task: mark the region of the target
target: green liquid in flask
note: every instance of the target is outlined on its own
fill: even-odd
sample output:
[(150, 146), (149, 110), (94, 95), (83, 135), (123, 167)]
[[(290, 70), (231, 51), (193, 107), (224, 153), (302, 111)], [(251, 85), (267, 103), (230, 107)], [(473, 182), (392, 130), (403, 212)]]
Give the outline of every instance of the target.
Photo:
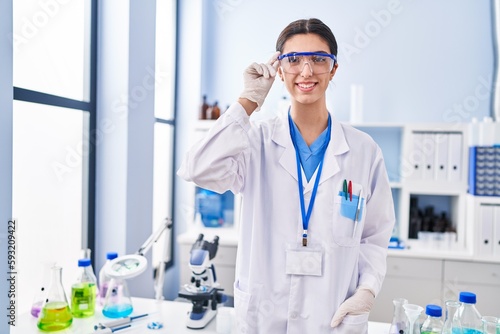
[(37, 325), (40, 330), (49, 332), (58, 331), (64, 329), (68, 327), (72, 324), (72, 317), (71, 312), (67, 303), (63, 302), (49, 302), (42, 308)]
[(71, 310), (74, 317), (81, 318), (89, 317), (94, 315), (95, 309), (96, 287), (95, 283), (79, 283), (72, 286), (71, 306)]

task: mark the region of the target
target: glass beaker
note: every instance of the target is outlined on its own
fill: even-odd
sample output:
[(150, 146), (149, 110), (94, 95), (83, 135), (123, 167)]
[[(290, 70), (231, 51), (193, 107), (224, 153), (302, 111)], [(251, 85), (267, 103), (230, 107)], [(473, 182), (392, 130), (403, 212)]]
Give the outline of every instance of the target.
[(125, 280), (120, 278), (112, 278), (109, 283), (102, 311), (103, 315), (110, 318), (118, 318), (125, 317), (132, 313), (133, 309), (132, 303), (128, 289), (127, 284)]
[(38, 318), (37, 326), (40, 330), (49, 332), (62, 330), (68, 327), (72, 324), (73, 319), (62, 283), (62, 268), (55, 266), (51, 268), (51, 282), (50, 284)]
[(42, 280), (40, 283), (40, 287), (35, 294), (32, 304), (31, 309), (31, 315), (37, 319), (43, 304), (43, 301), (47, 298), (45, 298), (50, 281), (51, 268), (55, 265), (55, 262), (49, 261), (42, 263)]
[(403, 306), (408, 303), (407, 299), (401, 298), (396, 298), (393, 300), (394, 308), (394, 312), (392, 322), (390, 327), (389, 334), (407, 334), (407, 318)]
[(492, 316), (484, 316), (482, 317), (483, 329), (483, 334), (500, 334), (500, 318), (499, 318)]
[(442, 334), (462, 334), (462, 328), (459, 320), (457, 316), (457, 312), (460, 306), (460, 302), (452, 300), (445, 301), (446, 313), (446, 318), (443, 327)]

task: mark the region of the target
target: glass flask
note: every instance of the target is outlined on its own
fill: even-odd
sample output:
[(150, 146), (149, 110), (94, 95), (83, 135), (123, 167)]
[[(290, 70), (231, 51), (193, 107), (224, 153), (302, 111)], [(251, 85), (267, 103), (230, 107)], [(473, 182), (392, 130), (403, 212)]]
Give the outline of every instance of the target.
[(31, 308), (31, 315), (37, 319), (41, 309), (45, 298), (50, 281), (51, 267), (55, 266), (55, 262), (50, 261), (42, 263), (42, 279), (40, 287), (36, 293), (34, 297), (33, 302)]
[(78, 260), (79, 274), (76, 281), (72, 286), (71, 305), (72, 315), (77, 318), (85, 318), (94, 315), (96, 298), (96, 288), (97, 280), (92, 268), (90, 259), (87, 258)]
[(392, 322), (390, 327), (389, 334), (407, 334), (407, 318), (403, 306), (409, 302), (403, 298), (397, 298), (393, 300), (394, 308), (394, 312)]
[(109, 318), (118, 318), (125, 317), (132, 313), (133, 309), (132, 303), (128, 289), (127, 284), (125, 280), (120, 278), (112, 278), (109, 283), (102, 311), (103, 315)]
[(483, 329), (483, 334), (500, 334), (500, 318), (499, 318), (492, 316), (484, 316), (482, 317)]
[(462, 334), (462, 328), (459, 320), (456, 316), (458, 310), (461, 304), (457, 301), (451, 300), (445, 301), (446, 311), (446, 318), (443, 327), (442, 334)]
[(55, 266), (51, 268), (51, 281), (46, 294), (46, 298), (43, 303), (38, 319), (37, 326), (40, 330), (49, 332), (62, 330), (69, 327), (72, 323), (73, 319), (62, 283), (62, 268)]

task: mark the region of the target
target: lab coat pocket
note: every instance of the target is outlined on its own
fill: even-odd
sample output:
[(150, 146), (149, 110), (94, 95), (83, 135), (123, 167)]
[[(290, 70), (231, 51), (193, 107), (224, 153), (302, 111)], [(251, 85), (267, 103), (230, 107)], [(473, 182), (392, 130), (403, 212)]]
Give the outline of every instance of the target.
[(235, 314), (236, 328), (238, 333), (251, 333), (248, 321), (249, 307), (251, 298), (251, 294), (240, 289), (240, 281), (236, 281), (234, 284), (234, 306)]
[(364, 334), (368, 333), (368, 323), (369, 313), (365, 313), (360, 315), (346, 315), (341, 324), (332, 330), (332, 334)]

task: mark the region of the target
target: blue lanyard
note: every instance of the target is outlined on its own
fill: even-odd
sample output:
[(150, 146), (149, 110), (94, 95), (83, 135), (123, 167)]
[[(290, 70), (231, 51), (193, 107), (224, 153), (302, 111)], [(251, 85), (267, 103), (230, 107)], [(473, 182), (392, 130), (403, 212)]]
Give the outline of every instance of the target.
[(303, 246), (307, 246), (307, 234), (309, 221), (312, 211), (322, 170), (323, 164), (324, 159), (328, 145), (330, 140), (331, 130), (331, 118), (328, 114), (328, 126), (327, 131), (326, 142), (323, 148), (321, 153), (321, 157), (316, 177), (313, 188), (309, 205), (306, 213), (305, 204), (303, 191), (302, 174), (299, 151), (295, 138), (296, 134), (290, 112), (288, 113), (289, 125), (291, 133), (292, 142), (296, 151), (297, 173), (299, 193), (299, 197), (300, 201), (302, 218), (303, 232), (303, 238), (302, 242)]

